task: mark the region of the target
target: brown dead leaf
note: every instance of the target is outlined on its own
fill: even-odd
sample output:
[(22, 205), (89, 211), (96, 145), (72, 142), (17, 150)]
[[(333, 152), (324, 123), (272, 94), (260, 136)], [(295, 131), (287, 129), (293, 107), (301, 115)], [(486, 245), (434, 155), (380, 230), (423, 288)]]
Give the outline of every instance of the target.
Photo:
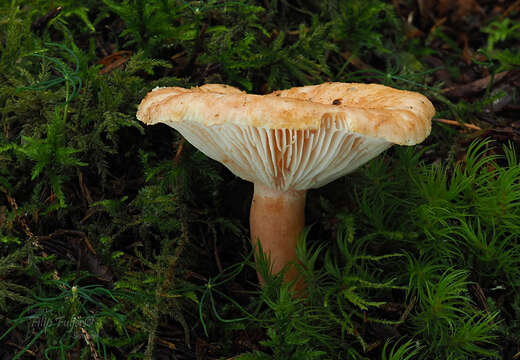
[(444, 62), (440, 58), (432, 56), (426, 56), (422, 59), (432, 68), (436, 68), (436, 71), (434, 72), (436, 80), (443, 82), (445, 86), (450, 87), (454, 84), (451, 78), (451, 74), (449, 72), (446, 68)]
[(442, 92), (446, 95), (453, 98), (457, 98), (466, 97), (477, 94), (482, 91), (483, 91), (489, 86), (491, 79), (495, 84), (503, 80), (509, 73), (509, 71), (505, 71), (495, 75), (493, 79), (492, 78), (491, 75), (485, 77), (466, 84), (454, 86), (449, 88), (443, 89)]
[(410, 39), (415, 38), (419, 38), (423, 36), (424, 34), (424, 32), (423, 32), (417, 28), (414, 27), (407, 31), (406, 32), (406, 37)]
[(99, 72), (99, 74), (105, 74), (110, 72), (117, 68), (126, 63), (133, 53), (132, 51), (118, 51), (101, 59), (98, 63), (103, 65), (103, 68)]

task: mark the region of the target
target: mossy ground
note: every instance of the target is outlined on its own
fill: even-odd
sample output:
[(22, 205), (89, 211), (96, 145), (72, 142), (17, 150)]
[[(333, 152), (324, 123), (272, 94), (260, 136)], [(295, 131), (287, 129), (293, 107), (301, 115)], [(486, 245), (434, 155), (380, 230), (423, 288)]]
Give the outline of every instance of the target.
[[(451, 2), (356, 0), (298, 1), (68, 0), (0, 1), (0, 354), (2, 358), (93, 359), (153, 358), (192, 359), (511, 359), (520, 357), (520, 163), (517, 155), (520, 136), (518, 88), (520, 84), (519, 2), (462, 0)], [(173, 130), (163, 125), (144, 128), (135, 118), (137, 104), (155, 86), (192, 86), (219, 81), (256, 93), (327, 81), (374, 82), (424, 93), (438, 109), (430, 138), (413, 148), (394, 147), (353, 174), (308, 193), (307, 225), (298, 250), (307, 287), (305, 298), (295, 298), (279, 278), (266, 274), (267, 263), (253, 264), (248, 234), (248, 213), (253, 187), (195, 149)], [(259, 288), (255, 270), (265, 273), (267, 285)]]

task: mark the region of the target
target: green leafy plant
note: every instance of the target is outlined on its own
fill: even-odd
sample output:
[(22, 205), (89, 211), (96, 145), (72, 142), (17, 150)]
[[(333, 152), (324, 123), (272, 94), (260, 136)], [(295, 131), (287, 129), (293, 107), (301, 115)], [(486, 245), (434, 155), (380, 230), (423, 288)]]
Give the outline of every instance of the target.
[(395, 28), (397, 24), (394, 11), (389, 5), (378, 0), (362, 1), (354, 0), (352, 1), (328, 1), (322, 3), (322, 11), (327, 13), (331, 19), (332, 27), (330, 35), (337, 42), (345, 44), (346, 48), (350, 49), (353, 54), (359, 55), (360, 51), (375, 50), (381, 52), (389, 52), (383, 43), (385, 28)]
[(388, 350), (389, 346), (392, 343), (389, 341), (385, 342), (382, 351), (382, 360), (409, 360), (414, 359), (419, 357), (422, 348), (416, 345), (412, 339), (402, 344), (397, 343), (399, 342), (394, 343), (391, 349)]
[(488, 35), (487, 46), (487, 50), (491, 50), (495, 49), (495, 45), (502, 42), (513, 39), (518, 38), (518, 30), (520, 30), (520, 24), (506, 17), (500, 20), (495, 20), (480, 30)]
[(4, 338), (14, 329), (25, 323), (34, 329), (35, 334), (24, 348), (12, 358), (17, 360), (41, 337), (45, 336), (48, 342), (44, 354), (47, 359), (66, 356), (79, 342), (84, 341), (88, 346), (91, 356), (99, 358), (100, 353), (107, 359), (106, 343), (103, 333), (103, 327), (112, 324), (116, 326), (122, 336), (125, 331), (125, 317), (105, 304), (108, 298), (116, 304), (117, 301), (113, 293), (100, 285), (87, 285), (83, 286), (71, 285), (63, 281), (54, 280), (50, 282), (59, 289), (59, 295), (45, 298), (35, 296), (34, 303), (26, 307), (13, 322), (11, 326), (0, 336), (0, 341)]
[(24, 304), (29, 304), (33, 301), (28, 295), (30, 290), (25, 286), (6, 280), (7, 276), (16, 271), (22, 270), (22, 268), (19, 264), (19, 261), (27, 255), (27, 248), (20, 248), (3, 257), (0, 257), (0, 277), (2, 280), (0, 283), (0, 308), (4, 313), (8, 308), (7, 304), (10, 302), (16, 302)]
[(77, 74), (79, 70), (78, 59), (72, 51), (58, 44), (49, 44), (67, 52), (76, 60), (76, 68), (72, 72), (60, 59), (40, 54), (33, 55), (56, 65), (56, 70), (63, 76), (54, 79), (43, 81), (29, 87), (20, 88), (20, 90), (31, 90), (35, 91), (48, 89), (63, 83), (65, 87), (65, 104), (62, 110), (56, 108), (54, 116), (50, 121), (47, 127), (46, 138), (40, 139), (22, 135), (22, 145), (12, 144), (0, 148), (0, 152), (13, 150), (18, 154), (35, 162), (32, 172), (31, 181), (43, 173), (54, 195), (58, 201), (57, 207), (65, 207), (65, 195), (62, 189), (62, 184), (67, 180), (64, 176), (64, 169), (77, 166), (86, 166), (87, 164), (78, 160), (74, 155), (80, 151), (67, 145), (66, 134), (66, 120), (68, 116), (68, 110), (69, 102), (77, 95), (81, 88), (81, 79)]
[(308, 321), (309, 317), (313, 316), (312, 311), (307, 310), (299, 304), (299, 301), (294, 299), (292, 293), (289, 289), (288, 283), (280, 287), (278, 295), (275, 299), (265, 298), (265, 302), (269, 306), (269, 310), (273, 312), (274, 318), (267, 325), (267, 339), (260, 344), (272, 350), (272, 354), (270, 355), (264, 352), (257, 352), (250, 354), (240, 356), (239, 359), (253, 359), (257, 360), (266, 359), (319, 359), (325, 356), (326, 352), (314, 348), (311, 340), (315, 340), (311, 334), (320, 330), (312, 326)]

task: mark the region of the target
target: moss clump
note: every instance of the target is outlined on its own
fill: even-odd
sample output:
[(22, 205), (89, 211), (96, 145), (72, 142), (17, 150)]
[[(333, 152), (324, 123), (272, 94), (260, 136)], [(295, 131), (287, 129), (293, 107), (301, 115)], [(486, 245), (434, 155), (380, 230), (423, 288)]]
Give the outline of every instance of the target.
[[(518, 19), (514, 9), (502, 18), (489, 18), (468, 44), (480, 48), (471, 65), (461, 65), (462, 52), (453, 50), (459, 40), (450, 32), (455, 15), (433, 29), (427, 19), (403, 21), (413, 4), (394, 6), (380, 0), (316, 1), (153, 1), (129, 0), (29, 2), (14, 0), (0, 4), (0, 289), (1, 355), (20, 359), (26, 351), (49, 358), (76, 356), (80, 358), (214, 358), (241, 355), (242, 359), (339, 358), (366, 359), (436, 359), (513, 358), (518, 344), (520, 308), (519, 283), (520, 166), (514, 146), (503, 141), (505, 133), (516, 139), (508, 106), (515, 98), (511, 88), (494, 89), (493, 83), (460, 97), (452, 88), (461, 76), (491, 75), (507, 69), (514, 76), (518, 63), (508, 45), (517, 38)], [(305, 299), (295, 299), (279, 276), (268, 276), (266, 263), (254, 270), (247, 232), (251, 187), (183, 141), (173, 130), (161, 125), (144, 129), (135, 118), (136, 105), (155, 86), (190, 86), (219, 81), (256, 93), (325, 81), (375, 82), (423, 92), (435, 101), (441, 117), (466, 122), (478, 117), (477, 126), (493, 125), (494, 140), (476, 140), (445, 125), (436, 125), (428, 142), (413, 149), (394, 148), (352, 175), (309, 193), (307, 219), (313, 225), (303, 233), (298, 252), (309, 293)], [(266, 287), (258, 288), (255, 270), (265, 273)], [(443, 66), (432, 65), (440, 55)]]

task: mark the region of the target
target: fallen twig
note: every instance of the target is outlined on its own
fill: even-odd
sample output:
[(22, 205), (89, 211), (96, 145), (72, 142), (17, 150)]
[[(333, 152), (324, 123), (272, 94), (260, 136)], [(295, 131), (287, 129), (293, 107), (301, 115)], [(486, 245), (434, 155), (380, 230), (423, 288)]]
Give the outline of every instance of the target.
[(432, 119), (435, 121), (446, 124), (456, 126), (462, 127), (466, 127), (466, 128), (478, 131), (481, 131), (482, 129), (476, 125), (472, 124), (464, 123), (460, 123), (454, 120), (442, 119)]

